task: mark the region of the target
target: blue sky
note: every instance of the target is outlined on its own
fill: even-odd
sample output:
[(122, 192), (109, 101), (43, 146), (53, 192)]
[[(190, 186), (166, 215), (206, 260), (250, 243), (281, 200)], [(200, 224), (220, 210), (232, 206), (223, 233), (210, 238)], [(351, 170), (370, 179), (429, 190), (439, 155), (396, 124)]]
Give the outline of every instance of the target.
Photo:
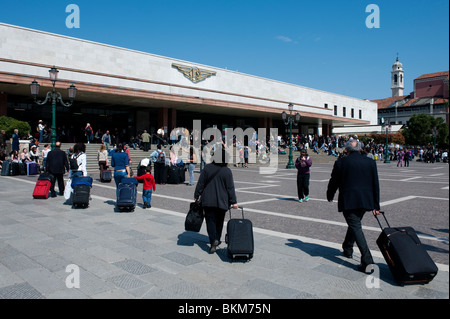
[[(0, 0), (0, 22), (51, 32), (217, 67), (359, 98), (377, 99), (391, 96), (390, 83), (390, 70), (398, 54), (405, 71), (405, 95), (413, 91), (413, 79), (425, 73), (449, 70), (449, 0), (376, 1), (348, 0), (343, 1), (321, 0), (314, 1), (294, 0), (158, 0), (138, 1), (72, 0), (44, 1), (26, 0), (18, 1)], [(66, 28), (66, 7), (70, 4), (77, 4), (80, 10), (80, 28)], [(379, 8), (380, 28), (367, 28), (366, 19), (371, 13), (365, 12), (368, 4), (376, 4)]]

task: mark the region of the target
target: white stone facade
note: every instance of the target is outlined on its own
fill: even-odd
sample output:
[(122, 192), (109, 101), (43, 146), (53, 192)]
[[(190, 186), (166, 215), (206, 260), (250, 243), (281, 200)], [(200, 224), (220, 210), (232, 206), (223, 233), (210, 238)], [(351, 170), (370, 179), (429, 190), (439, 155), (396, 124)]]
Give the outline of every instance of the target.
[[(60, 78), (69, 82), (89, 84), (168, 94), (174, 96), (193, 97), (226, 103), (231, 102), (244, 105), (254, 105), (281, 114), (289, 102), (294, 104), (294, 111), (305, 112), (310, 118), (325, 119), (332, 125), (338, 124), (377, 125), (377, 104), (369, 101), (327, 92), (218, 68), (108, 45), (0, 23), (0, 76), (13, 75), (47, 78), (49, 66), (55, 65), (60, 71)], [(217, 73), (197, 83), (191, 81), (172, 65), (175, 63), (215, 72)], [(345, 118), (341, 111), (344, 106), (347, 110)], [(338, 107), (338, 115), (334, 114), (334, 105)], [(354, 118), (351, 117), (351, 109), (354, 109)]]

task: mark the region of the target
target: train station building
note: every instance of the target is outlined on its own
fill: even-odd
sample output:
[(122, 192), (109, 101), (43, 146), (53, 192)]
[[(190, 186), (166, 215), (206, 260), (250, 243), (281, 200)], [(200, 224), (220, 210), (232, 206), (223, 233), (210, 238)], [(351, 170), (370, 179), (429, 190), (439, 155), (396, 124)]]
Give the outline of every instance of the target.
[(29, 122), (32, 128), (37, 126), (38, 119), (51, 124), (51, 103), (42, 107), (34, 103), (29, 86), (35, 79), (40, 85), (39, 99), (43, 100), (52, 87), (48, 72), (54, 65), (59, 72), (55, 87), (64, 100), (68, 100), (67, 89), (72, 83), (78, 90), (72, 107), (57, 106), (56, 117), (56, 127), (66, 126), (78, 132), (89, 122), (94, 129), (111, 130), (117, 129), (125, 135), (132, 136), (144, 130), (154, 134), (161, 127), (168, 133), (177, 126), (192, 129), (194, 120), (201, 120), (203, 130), (208, 127), (227, 128), (277, 128), (280, 136), (289, 132), (281, 116), (283, 111), (288, 112), (288, 105), (293, 103), (293, 113), (300, 112), (300, 123), (294, 129), (294, 133), (305, 134), (332, 135), (334, 127), (348, 125), (377, 125), (377, 104), (367, 100), (342, 95), (219, 68), (104, 44), (36, 30), (0, 23), (0, 116), (5, 115)]

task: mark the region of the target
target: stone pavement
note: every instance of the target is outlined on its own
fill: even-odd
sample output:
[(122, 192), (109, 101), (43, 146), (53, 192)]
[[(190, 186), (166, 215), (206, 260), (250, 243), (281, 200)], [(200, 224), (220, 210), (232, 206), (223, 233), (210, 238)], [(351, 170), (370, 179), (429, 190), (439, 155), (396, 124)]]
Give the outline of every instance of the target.
[[(61, 196), (44, 200), (34, 200), (31, 195), (37, 178), (32, 176), (10, 177), (1, 176), (0, 184), (0, 299), (36, 299), (40, 298), (57, 299), (88, 298), (103, 299), (240, 299), (244, 300), (269, 299), (449, 299), (449, 278), (448, 265), (439, 264), (440, 272), (430, 284), (400, 286), (396, 284), (380, 253), (373, 251), (378, 270), (371, 276), (355, 271), (360, 256), (349, 259), (342, 257), (340, 244), (293, 234), (254, 227), (255, 251), (254, 258), (248, 262), (231, 262), (226, 255), (226, 244), (222, 244), (216, 254), (208, 254), (209, 245), (204, 224), (199, 233), (184, 232), (184, 220), (190, 200), (188, 195), (183, 204), (186, 209), (172, 209), (170, 196), (177, 196), (173, 192), (166, 194), (160, 190), (157, 194), (161, 200), (165, 198), (167, 205), (157, 205), (157, 196), (153, 208), (144, 210), (140, 204), (133, 213), (119, 213), (115, 209), (114, 183), (107, 185), (95, 181), (93, 190), (105, 188), (105, 192), (93, 192), (88, 209), (75, 209)], [(184, 189), (194, 192), (192, 187), (180, 185)], [(141, 204), (141, 189), (140, 184), (138, 200)]]

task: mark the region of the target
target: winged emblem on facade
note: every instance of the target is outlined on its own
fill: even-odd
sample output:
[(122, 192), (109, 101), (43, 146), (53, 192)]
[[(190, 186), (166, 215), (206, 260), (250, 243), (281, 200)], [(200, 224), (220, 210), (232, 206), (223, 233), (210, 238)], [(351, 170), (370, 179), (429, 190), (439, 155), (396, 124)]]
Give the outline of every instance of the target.
[(172, 66), (176, 68), (181, 72), (189, 79), (193, 82), (197, 83), (211, 76), (216, 74), (216, 72), (202, 69), (196, 67), (192, 67), (173, 63)]

